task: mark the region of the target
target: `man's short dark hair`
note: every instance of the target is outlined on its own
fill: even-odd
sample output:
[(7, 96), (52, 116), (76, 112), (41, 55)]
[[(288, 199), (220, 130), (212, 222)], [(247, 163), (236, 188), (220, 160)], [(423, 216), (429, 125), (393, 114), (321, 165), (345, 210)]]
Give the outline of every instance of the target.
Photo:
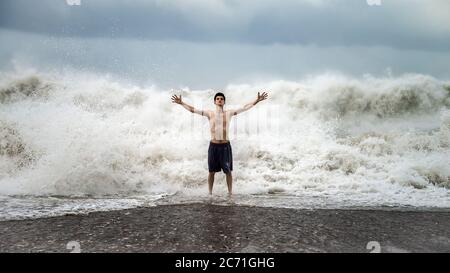
[(216, 93), (214, 97), (214, 102), (216, 99), (216, 97), (221, 96), (224, 98), (224, 102), (225, 100), (225, 95), (223, 93), (219, 92), (217, 93)]

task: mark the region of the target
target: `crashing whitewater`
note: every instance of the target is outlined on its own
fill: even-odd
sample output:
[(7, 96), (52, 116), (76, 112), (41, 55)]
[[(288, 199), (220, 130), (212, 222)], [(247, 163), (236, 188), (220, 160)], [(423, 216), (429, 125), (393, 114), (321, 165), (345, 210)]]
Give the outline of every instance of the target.
[[(230, 84), (222, 90), (227, 96), (227, 107), (232, 108), (253, 100), (257, 92), (263, 90), (269, 92), (269, 99), (232, 120), (230, 137), (233, 148), (234, 166), (234, 190), (237, 202), (242, 204), (299, 207), (368, 207), (375, 206), (450, 207), (450, 83), (426, 75), (410, 74), (397, 77), (374, 77), (352, 78), (340, 75), (324, 74), (297, 81), (276, 81), (247, 84)], [(217, 90), (162, 90), (155, 86), (142, 87), (119, 81), (111, 77), (90, 74), (62, 75), (35, 72), (11, 73), (2, 72), (0, 78), (0, 201), (11, 206), (11, 200), (18, 202), (47, 199), (90, 200), (93, 208), (102, 206), (102, 200), (112, 203), (143, 205), (135, 200), (198, 201), (206, 196), (208, 124), (204, 117), (194, 115), (170, 102), (170, 94), (181, 93), (186, 101), (198, 108), (213, 109), (212, 97)], [(219, 195), (226, 192), (224, 177), (218, 175), (214, 189)]]

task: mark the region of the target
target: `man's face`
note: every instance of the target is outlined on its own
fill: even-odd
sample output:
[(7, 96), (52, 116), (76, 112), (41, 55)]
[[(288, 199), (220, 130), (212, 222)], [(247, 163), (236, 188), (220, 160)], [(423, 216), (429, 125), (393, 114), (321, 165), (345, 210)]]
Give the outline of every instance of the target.
[(223, 106), (225, 103), (224, 97), (220, 96), (217, 96), (215, 99), (215, 104), (219, 106)]

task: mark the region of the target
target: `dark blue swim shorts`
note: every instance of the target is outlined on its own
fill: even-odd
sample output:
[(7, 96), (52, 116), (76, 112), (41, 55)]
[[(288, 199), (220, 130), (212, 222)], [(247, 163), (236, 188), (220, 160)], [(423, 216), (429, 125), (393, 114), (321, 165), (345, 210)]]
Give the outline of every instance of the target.
[(232, 149), (231, 148), (230, 142), (226, 143), (214, 143), (210, 142), (208, 153), (208, 164), (209, 172), (220, 172), (222, 168), (224, 173), (230, 173), (233, 169)]

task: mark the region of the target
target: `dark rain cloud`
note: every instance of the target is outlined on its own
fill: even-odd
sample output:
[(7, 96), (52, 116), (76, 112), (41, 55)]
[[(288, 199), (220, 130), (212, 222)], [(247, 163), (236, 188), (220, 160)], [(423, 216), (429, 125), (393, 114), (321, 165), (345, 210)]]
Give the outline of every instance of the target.
[(387, 46), (395, 48), (427, 50), (448, 50), (450, 46), (450, 28), (444, 24), (450, 21), (438, 12), (443, 8), (450, 8), (450, 4), (444, 0), (426, 1), (412, 0), (382, 1), (382, 6), (369, 6), (365, 0), (350, 0), (342, 1), (328, 0), (245, 1), (227, 0), (159, 0), (145, 1), (141, 0), (129, 1), (81, 0), (81, 6), (70, 6), (63, 0), (43, 0), (39, 1), (21, 0), (1, 0), (0, 5), (0, 27), (8, 29), (59, 36), (130, 38), (158, 40), (177, 40), (197, 42), (221, 42), (263, 44), (296, 44), (326, 46)]

